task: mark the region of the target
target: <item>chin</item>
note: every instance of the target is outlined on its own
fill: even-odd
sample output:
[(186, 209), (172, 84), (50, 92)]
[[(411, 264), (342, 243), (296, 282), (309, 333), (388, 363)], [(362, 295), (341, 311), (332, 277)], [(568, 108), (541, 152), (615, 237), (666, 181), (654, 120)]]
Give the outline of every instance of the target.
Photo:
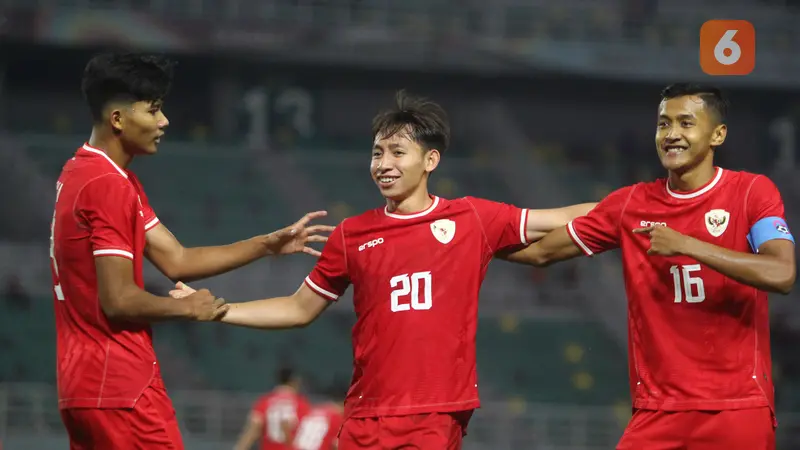
[(692, 160), (683, 158), (677, 159), (673, 159), (662, 157), (661, 160), (662, 166), (665, 170), (677, 172), (682, 172), (689, 169), (692, 165)]

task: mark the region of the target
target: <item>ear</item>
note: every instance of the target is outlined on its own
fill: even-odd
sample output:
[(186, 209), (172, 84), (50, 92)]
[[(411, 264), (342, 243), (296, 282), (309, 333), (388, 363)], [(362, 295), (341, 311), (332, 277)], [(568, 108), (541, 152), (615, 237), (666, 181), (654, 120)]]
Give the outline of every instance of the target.
[(429, 149), (424, 156), (425, 161), (425, 171), (429, 173), (434, 171), (438, 165), (440, 161), (440, 156), (441, 158), (440, 152), (436, 149)]
[(724, 142), (727, 136), (727, 126), (724, 124), (720, 124), (715, 127), (712, 133), (710, 145), (713, 147), (721, 146)]
[(111, 126), (113, 131), (118, 132), (122, 132), (124, 125), (124, 115), (122, 110), (117, 107), (113, 107), (109, 112), (109, 123)]

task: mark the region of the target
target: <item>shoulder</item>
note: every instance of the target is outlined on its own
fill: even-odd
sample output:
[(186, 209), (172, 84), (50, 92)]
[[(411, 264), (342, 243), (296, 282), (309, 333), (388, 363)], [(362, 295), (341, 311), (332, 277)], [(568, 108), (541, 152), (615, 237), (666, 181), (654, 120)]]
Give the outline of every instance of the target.
[(607, 204), (614, 204), (622, 207), (633, 200), (641, 201), (648, 195), (658, 192), (659, 186), (663, 191), (663, 184), (659, 184), (660, 180), (656, 180), (651, 182), (640, 182), (635, 184), (622, 187), (614, 190), (601, 200), (601, 203)]
[[(128, 179), (116, 172), (94, 172), (88, 174), (80, 179), (79, 186), (76, 187), (80, 196), (90, 196), (95, 197), (99, 196), (106, 197), (115, 201), (119, 200), (120, 196), (135, 196), (136, 192)], [(70, 181), (65, 179), (65, 184)]]
[(367, 229), (374, 225), (377, 222), (385, 218), (384, 208), (376, 208), (371, 210), (368, 210), (360, 214), (343, 219), (336, 227), (341, 234), (350, 233), (355, 231)]

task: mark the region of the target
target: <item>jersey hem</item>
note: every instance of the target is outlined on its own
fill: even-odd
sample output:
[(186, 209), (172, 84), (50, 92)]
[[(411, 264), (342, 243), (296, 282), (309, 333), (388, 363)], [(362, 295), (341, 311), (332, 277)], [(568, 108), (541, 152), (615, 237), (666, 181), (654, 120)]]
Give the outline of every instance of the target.
[(764, 407), (772, 407), (767, 399), (762, 397), (747, 397), (749, 398), (734, 399), (694, 400), (679, 400), (669, 399), (665, 400), (637, 399), (634, 403), (634, 409), (670, 411), (716, 411), (746, 409)]
[(59, 400), (58, 404), (59, 410), (70, 409), (128, 409), (133, 408), (141, 395), (135, 398), (117, 398), (109, 399), (89, 398), (71, 399)]
[(364, 418), (388, 416), (401, 416), (428, 413), (446, 413), (477, 409), (480, 405), (480, 399), (473, 399), (464, 401), (421, 405), (403, 406), (365, 407), (349, 407), (345, 404), (345, 417), (350, 418)]

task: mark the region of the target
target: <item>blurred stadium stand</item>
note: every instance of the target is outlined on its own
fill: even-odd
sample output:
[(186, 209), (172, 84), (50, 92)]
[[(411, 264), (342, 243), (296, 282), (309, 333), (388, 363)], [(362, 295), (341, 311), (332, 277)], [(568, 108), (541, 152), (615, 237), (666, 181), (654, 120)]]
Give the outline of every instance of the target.
[[(782, 190), (791, 224), (800, 224), (800, 177), (796, 129), (800, 121), (800, 61), (791, 51), (800, 44), (800, 5), (791, 1), (660, 2), (655, 0), (546, 1), (250, 0), (7, 0), (0, 3), (0, 186), (6, 214), (0, 220), (0, 297), (5, 303), (0, 325), (0, 440), (9, 449), (64, 448), (65, 437), (56, 406), (54, 387), (54, 335), (47, 242), (55, 181), (61, 166), (88, 136), (90, 124), (78, 90), (83, 65), (95, 49), (126, 47), (167, 51), (180, 60), (175, 87), (165, 107), (172, 123), (158, 155), (133, 163), (161, 220), (187, 245), (219, 244), (271, 231), (314, 209), (329, 209), (331, 224), (382, 202), (368, 176), (369, 118), (401, 87), (439, 100), (452, 114), (455, 144), (432, 179), (432, 191), (446, 197), (472, 195), (536, 208), (598, 199), (619, 186), (661, 174), (651, 142), (658, 89), (677, 80), (706, 80), (697, 64), (697, 34), (701, 23), (712, 18), (744, 18), (756, 24), (759, 49), (757, 69), (751, 76), (722, 80), (733, 100), (729, 140), (719, 154), (721, 165), (770, 174)], [(539, 270), (494, 262), (482, 291), (477, 358), (484, 404), (471, 423), (466, 449), (588, 450), (612, 448), (630, 415), (626, 358), (626, 308), (618, 256), (613, 254)], [(257, 394), (271, 387), (273, 368), (290, 362), (304, 374), (310, 396), (344, 395), (351, 372), (350, 332), (354, 319), (348, 295), (307, 329), (267, 333), (208, 324), (158, 324), (155, 333), (160, 362), (190, 449), (229, 447)], [(773, 299), (773, 348), (778, 406), (780, 448), (800, 448), (800, 366), (795, 350), (800, 334), (800, 303), (796, 293)], [(314, 263), (299, 256), (265, 261), (200, 284), (234, 301), (293, 292)], [(149, 266), (145, 275), (150, 291), (165, 293), (170, 282)]]

